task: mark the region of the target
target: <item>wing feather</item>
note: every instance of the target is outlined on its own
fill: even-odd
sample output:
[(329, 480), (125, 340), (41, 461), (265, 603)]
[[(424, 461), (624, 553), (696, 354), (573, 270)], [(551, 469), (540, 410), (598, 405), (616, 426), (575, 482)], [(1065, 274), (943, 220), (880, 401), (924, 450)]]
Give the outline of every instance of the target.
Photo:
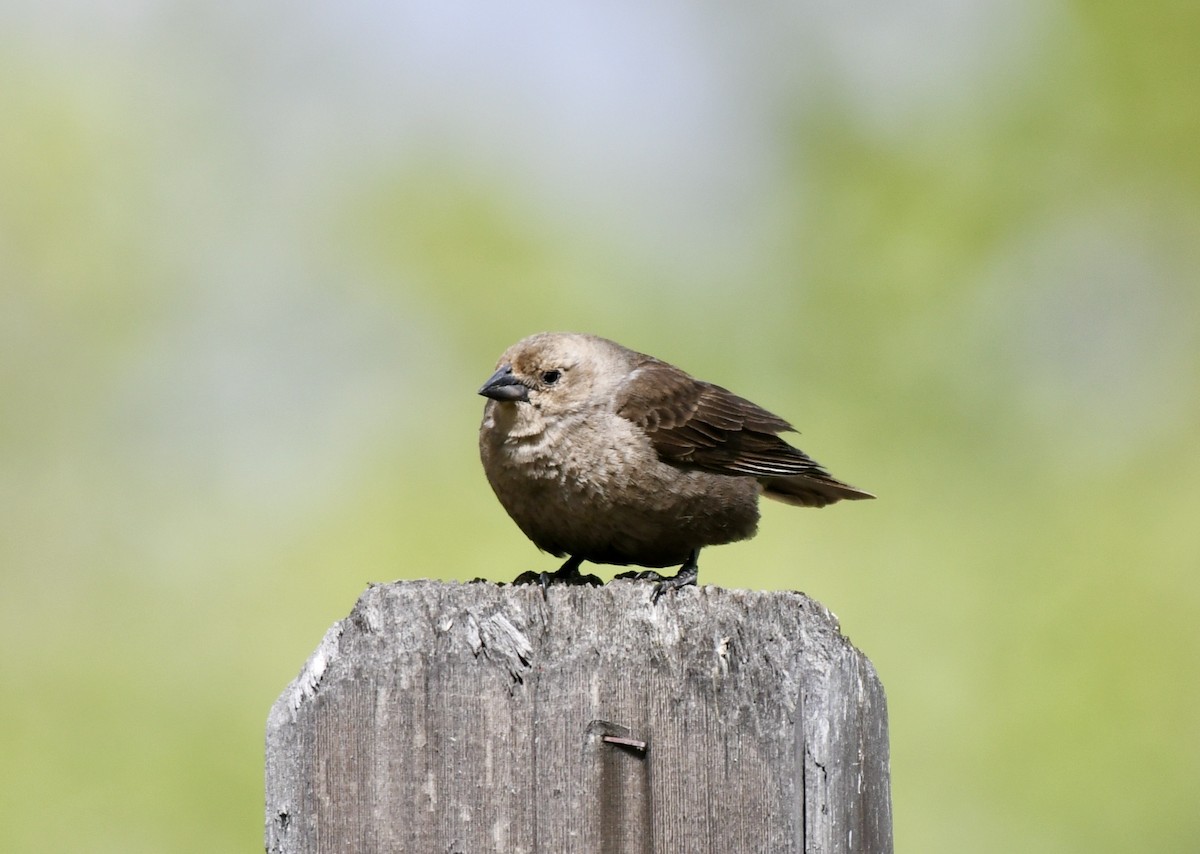
[(758, 477), (767, 495), (792, 503), (820, 506), (844, 498), (865, 498), (874, 496), (837, 481), (814, 460), (776, 435), (795, 430), (786, 420), (719, 386), (695, 379), (678, 368), (647, 356), (637, 365), (619, 391), (616, 406), (618, 414), (643, 428), (661, 460), (677, 466), (736, 476)]

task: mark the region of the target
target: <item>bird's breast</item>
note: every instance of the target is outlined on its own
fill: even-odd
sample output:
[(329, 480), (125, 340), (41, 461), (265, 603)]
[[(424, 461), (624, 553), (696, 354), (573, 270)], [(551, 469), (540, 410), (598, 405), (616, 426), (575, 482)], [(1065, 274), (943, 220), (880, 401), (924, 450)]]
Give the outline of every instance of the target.
[(527, 407), (495, 407), (485, 418), (481, 433), (481, 452), (488, 475), (492, 481), (525, 482), (556, 485), (565, 492), (585, 494), (630, 478), (632, 467), (644, 466), (654, 455), (645, 438), (636, 434), (634, 425), (614, 415), (600, 411), (585, 411), (547, 417), (536, 411), (509, 413), (506, 409), (523, 409)]
[(540, 430), (505, 429), (503, 420), (485, 420), (481, 435), (481, 453), (489, 482), (512, 518), (537, 546), (554, 554), (571, 554), (598, 562), (663, 566), (682, 562), (693, 548), (750, 537), (757, 521), (757, 484), (754, 479), (684, 471), (660, 461), (647, 437), (635, 424), (611, 413), (595, 412), (584, 415), (543, 420)]

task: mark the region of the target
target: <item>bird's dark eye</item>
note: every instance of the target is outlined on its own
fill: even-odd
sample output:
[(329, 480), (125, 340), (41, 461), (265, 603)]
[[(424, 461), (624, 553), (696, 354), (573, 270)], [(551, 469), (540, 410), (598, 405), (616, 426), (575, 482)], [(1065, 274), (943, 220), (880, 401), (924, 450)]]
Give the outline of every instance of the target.
[(547, 371), (544, 371), (541, 375), (542, 382), (547, 385), (552, 385), (558, 382), (561, 376), (561, 372), (557, 370), (551, 370)]

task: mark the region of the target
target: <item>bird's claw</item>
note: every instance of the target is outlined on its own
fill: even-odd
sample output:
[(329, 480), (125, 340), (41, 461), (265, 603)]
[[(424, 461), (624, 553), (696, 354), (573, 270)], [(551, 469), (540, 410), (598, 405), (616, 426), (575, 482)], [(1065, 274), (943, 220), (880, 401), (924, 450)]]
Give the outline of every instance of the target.
[(676, 590), (686, 586), (693, 586), (697, 584), (698, 568), (693, 565), (684, 565), (675, 576), (665, 576), (655, 570), (633, 571), (627, 571), (616, 575), (613, 579), (628, 579), (654, 582), (654, 588), (651, 598), (652, 603), (656, 603), (666, 591)]
[(530, 570), (522, 573), (515, 578), (511, 583), (513, 585), (518, 585), (539, 584), (544, 589), (550, 584), (551, 575), (543, 571), (536, 571)]
[(599, 577), (593, 574), (581, 574), (578, 569), (582, 561), (571, 558), (556, 571), (552, 573), (541, 571), (527, 571), (520, 574), (512, 583), (514, 585), (539, 584), (545, 597), (550, 584), (602, 586), (603, 582)]
[(676, 590), (686, 586), (697, 586), (698, 568), (694, 566), (683, 566), (676, 575), (669, 577), (659, 576), (651, 597), (652, 604), (656, 604), (661, 596), (668, 591)]
[(652, 581), (656, 584), (650, 600), (655, 604), (666, 591), (676, 590), (689, 585), (693, 586), (697, 584), (698, 572), (698, 559), (699, 549), (694, 549), (674, 576), (665, 576), (654, 570), (635, 571), (631, 570), (615, 575), (614, 579), (626, 579)]

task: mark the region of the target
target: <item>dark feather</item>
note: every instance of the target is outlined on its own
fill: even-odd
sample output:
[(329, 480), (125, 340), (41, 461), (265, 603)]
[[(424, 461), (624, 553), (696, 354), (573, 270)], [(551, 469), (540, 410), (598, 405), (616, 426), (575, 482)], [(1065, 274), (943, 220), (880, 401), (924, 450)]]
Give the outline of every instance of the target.
[(780, 438), (777, 433), (795, 430), (787, 421), (721, 387), (695, 379), (679, 368), (646, 356), (622, 386), (617, 403), (618, 414), (643, 428), (662, 461), (684, 468), (695, 468), (720, 474), (758, 477), (767, 496), (795, 504), (820, 507), (843, 498), (868, 498), (873, 496), (835, 480), (815, 461)]

